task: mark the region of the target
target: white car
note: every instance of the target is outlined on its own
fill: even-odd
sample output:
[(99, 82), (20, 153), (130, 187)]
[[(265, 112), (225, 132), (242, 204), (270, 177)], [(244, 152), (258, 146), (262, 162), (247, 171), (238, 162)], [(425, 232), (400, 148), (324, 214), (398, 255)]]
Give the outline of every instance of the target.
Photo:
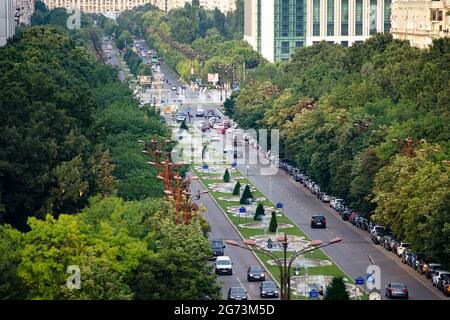
[(432, 282), (434, 286), (436, 286), (441, 278), (441, 276), (448, 275), (450, 275), (450, 272), (446, 270), (435, 270), (432, 276)]
[(219, 256), (216, 258), (215, 265), (215, 273), (218, 274), (227, 274), (232, 275), (232, 266), (233, 264), (228, 256)]
[(408, 248), (410, 244), (409, 243), (401, 242), (397, 247), (397, 254), (400, 258), (402, 256), (404, 251), (405, 251), (407, 247)]
[(329, 202), (331, 198), (328, 194), (324, 194), (322, 197), (322, 201), (325, 202)]
[(220, 142), (220, 138), (218, 136), (215, 136), (211, 137), (211, 142)]
[(337, 198), (339, 199), (334, 199), (330, 201), (330, 207), (333, 207), (331, 208), (336, 209), (338, 203), (342, 203), (343, 201), (343, 199), (341, 199)]
[(172, 91), (177, 91), (177, 87), (173, 86), (171, 88)]

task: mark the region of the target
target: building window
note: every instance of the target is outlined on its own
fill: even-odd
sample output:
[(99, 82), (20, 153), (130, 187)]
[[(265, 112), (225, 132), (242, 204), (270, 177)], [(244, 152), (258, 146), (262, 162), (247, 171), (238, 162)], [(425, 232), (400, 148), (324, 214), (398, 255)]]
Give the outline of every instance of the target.
[(327, 36), (334, 36), (334, 0), (327, 0)]
[(304, 41), (296, 41), (295, 44), (296, 48), (303, 47), (304, 47)]
[(304, 8), (305, 8), (304, 0), (296, 0), (296, 8), (295, 6), (296, 14), (295, 12), (296, 17), (295, 28), (295, 33), (296, 37), (303, 37), (305, 34), (304, 28), (305, 22), (305, 12)]
[(348, 0), (341, 0), (341, 35), (346, 36), (348, 35), (348, 29), (349, 11), (349, 4)]
[(432, 9), (431, 12), (431, 21), (442, 21), (443, 19), (443, 11), (441, 11), (438, 9)]
[(289, 42), (287, 41), (282, 41), (281, 44), (281, 54), (288, 54), (290, 53), (290, 49)]
[(384, 32), (389, 32), (391, 27), (390, 19), (391, 15), (391, 0), (384, 0)]
[(368, 34), (372, 35), (376, 33), (377, 31), (377, 0), (370, 0), (370, 33)]
[[(313, 0), (313, 36), (320, 36), (320, 0)], [(349, 0), (345, 0), (347, 1)]]
[(289, 35), (289, 19), (290, 15), (289, 8), (289, 0), (282, 0), (281, 11), (281, 36), (284, 37), (288, 37)]
[[(355, 35), (358, 36), (362, 36), (363, 34), (363, 0), (356, 0), (355, 5)], [(389, 1), (391, 0), (387, 0)]]
[(348, 41), (341, 41), (341, 45), (345, 47), (348, 47)]

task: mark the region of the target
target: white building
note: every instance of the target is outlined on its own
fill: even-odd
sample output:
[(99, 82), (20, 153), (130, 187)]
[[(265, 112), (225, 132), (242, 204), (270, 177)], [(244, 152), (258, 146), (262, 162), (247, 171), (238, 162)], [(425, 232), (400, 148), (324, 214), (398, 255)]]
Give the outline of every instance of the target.
[[(192, 3), (192, 0), (43, 0), (49, 9), (52, 9), (60, 7), (65, 8), (77, 8), (86, 13), (107, 13), (117, 15), (123, 11), (132, 9), (136, 7), (150, 3), (158, 7), (162, 10), (168, 12), (174, 9), (184, 7), (186, 3)], [(200, 6), (211, 10), (217, 7), (220, 10), (225, 13), (232, 10), (235, 10), (235, 0), (200, 0)]]
[(18, 14), (16, 20), (16, 0), (1, 0), (0, 3), (0, 46), (4, 46), (7, 42), (8, 39), (14, 36), (16, 28), (18, 24), (19, 17)]
[(429, 0), (393, 0), (392, 5), (392, 25), (391, 32), (394, 38), (405, 40), (409, 40), (411, 45), (421, 48), (426, 48), (432, 44), (432, 40), (437, 38), (450, 36), (450, 5), (450, 0), (433, 1)]
[(315, 42), (325, 41), (349, 46), (356, 42), (363, 41), (375, 33), (382, 33), (390, 30), (391, 0), (245, 0), (245, 16), (244, 39), (256, 50), (271, 62), (288, 60), (298, 47), (312, 46)]

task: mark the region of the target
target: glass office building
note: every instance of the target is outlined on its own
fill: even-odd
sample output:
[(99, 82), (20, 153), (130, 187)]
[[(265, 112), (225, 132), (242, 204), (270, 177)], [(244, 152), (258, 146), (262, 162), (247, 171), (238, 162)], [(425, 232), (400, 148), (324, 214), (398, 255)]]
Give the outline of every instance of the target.
[(372, 35), (379, 32), (390, 32), (391, 0), (245, 0), (245, 25), (244, 38), (259, 52), (270, 61), (287, 61), (298, 47), (309, 46), (322, 41), (349, 46), (356, 42), (364, 41)]

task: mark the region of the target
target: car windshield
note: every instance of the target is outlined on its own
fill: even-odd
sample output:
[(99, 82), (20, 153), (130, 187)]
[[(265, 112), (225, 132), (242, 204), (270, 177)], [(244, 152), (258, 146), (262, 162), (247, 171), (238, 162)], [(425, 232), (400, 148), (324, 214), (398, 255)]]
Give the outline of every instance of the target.
[(211, 244), (212, 247), (217, 248), (221, 248), (223, 245), (222, 241), (212, 241)]
[(234, 295), (243, 295), (245, 294), (245, 290), (242, 288), (231, 288), (231, 292), (230, 293)]
[(391, 286), (392, 288), (401, 289), (405, 289), (406, 287), (406, 285), (399, 283), (392, 283)]
[(324, 216), (313, 216), (313, 219), (316, 220), (320, 220), (320, 221), (324, 219)]
[(256, 267), (251, 267), (250, 270), (251, 273), (262, 273), (263, 271), (264, 270), (260, 267), (254, 266)]
[(219, 265), (229, 265), (230, 263), (230, 261), (228, 260), (218, 260), (217, 263)]
[(263, 283), (262, 286), (265, 289), (276, 289), (276, 287), (274, 283), (272, 282), (265, 282), (267, 283)]

